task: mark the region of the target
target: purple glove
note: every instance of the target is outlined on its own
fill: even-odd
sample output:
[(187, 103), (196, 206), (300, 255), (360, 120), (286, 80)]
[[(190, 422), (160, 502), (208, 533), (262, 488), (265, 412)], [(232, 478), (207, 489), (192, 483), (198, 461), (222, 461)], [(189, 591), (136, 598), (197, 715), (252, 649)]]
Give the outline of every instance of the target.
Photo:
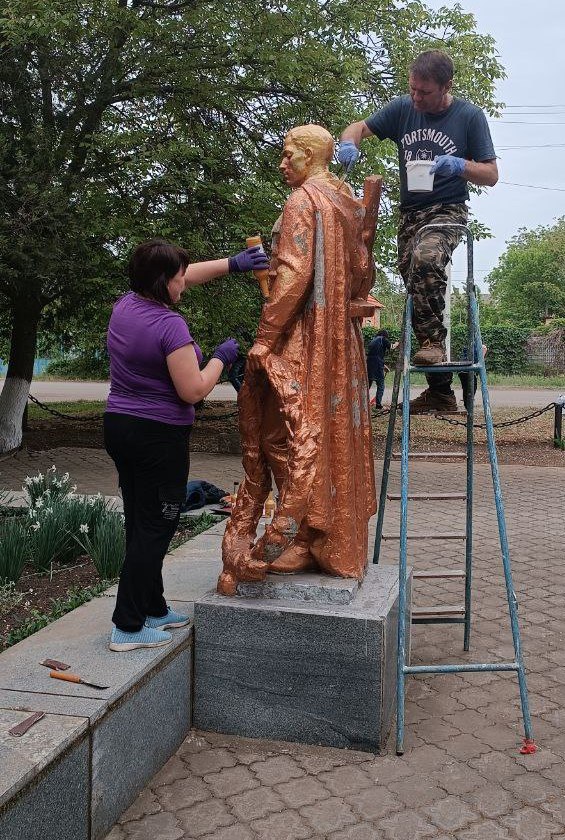
[(440, 155), (435, 160), (430, 169), (430, 174), (440, 174), (448, 176), (461, 176), (464, 171), (466, 162), (465, 159), (451, 155)]
[(235, 339), (231, 338), (226, 340), (217, 346), (212, 354), (212, 358), (218, 358), (226, 366), (231, 366), (235, 361), (239, 352), (239, 344)]
[(230, 273), (245, 272), (269, 268), (269, 261), (261, 245), (256, 245), (228, 258), (228, 267)]

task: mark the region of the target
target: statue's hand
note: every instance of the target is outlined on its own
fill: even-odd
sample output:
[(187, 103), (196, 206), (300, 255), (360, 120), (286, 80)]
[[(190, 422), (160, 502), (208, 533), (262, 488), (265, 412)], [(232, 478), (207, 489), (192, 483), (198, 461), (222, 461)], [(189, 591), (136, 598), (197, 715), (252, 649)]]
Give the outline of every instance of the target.
[(246, 371), (251, 373), (255, 373), (263, 369), (265, 365), (265, 362), (271, 351), (267, 346), (257, 343), (253, 345), (247, 356)]

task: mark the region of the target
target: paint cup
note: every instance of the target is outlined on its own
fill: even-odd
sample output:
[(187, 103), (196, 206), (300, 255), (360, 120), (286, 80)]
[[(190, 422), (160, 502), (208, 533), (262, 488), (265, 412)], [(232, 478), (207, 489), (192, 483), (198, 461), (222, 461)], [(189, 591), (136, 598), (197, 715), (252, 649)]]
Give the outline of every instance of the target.
[(407, 184), (407, 188), (409, 192), (428, 192), (433, 190), (434, 178), (434, 174), (430, 174), (430, 169), (434, 161), (423, 161), (417, 160), (406, 162)]

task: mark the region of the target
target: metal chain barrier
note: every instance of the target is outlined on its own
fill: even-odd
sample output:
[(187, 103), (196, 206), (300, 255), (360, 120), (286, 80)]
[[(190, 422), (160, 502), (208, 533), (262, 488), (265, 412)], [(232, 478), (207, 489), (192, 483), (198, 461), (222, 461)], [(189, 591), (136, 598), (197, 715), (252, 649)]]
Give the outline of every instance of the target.
[[(50, 407), (36, 398), (29, 394), (28, 398), (41, 409), (58, 418), (88, 422), (94, 420), (102, 419), (103, 414), (93, 414), (86, 416), (74, 415), (66, 414)], [(237, 415), (239, 411), (235, 410), (222, 414), (206, 416), (202, 416), (201, 412), (196, 414), (195, 421), (211, 421), (227, 419)]]
[[(493, 423), (493, 428), (503, 428), (524, 423), (553, 409), (558, 403), (552, 402), (543, 408), (532, 412), (529, 414), (516, 419)], [(412, 416), (431, 416), (437, 419), (453, 425), (464, 426), (465, 428), (467, 424), (466, 420), (459, 420), (443, 415), (428, 412)], [(371, 415), (375, 418), (390, 414), (391, 409), (387, 408), (377, 412), (373, 411)], [(486, 428), (486, 423), (474, 423), (473, 428)]]
[(95, 419), (101, 419), (104, 414), (88, 415), (90, 416), (71, 415), (63, 413), (46, 405), (30, 394), (29, 393), (28, 399), (43, 410), (54, 416), (64, 419), (75, 420), (89, 422)]

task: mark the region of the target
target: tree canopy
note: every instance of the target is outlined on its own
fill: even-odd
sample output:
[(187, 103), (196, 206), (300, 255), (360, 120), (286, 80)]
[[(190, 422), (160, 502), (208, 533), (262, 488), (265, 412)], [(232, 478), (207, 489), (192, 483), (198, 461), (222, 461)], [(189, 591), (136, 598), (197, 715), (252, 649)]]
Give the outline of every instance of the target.
[[(245, 236), (259, 231), (267, 238), (286, 196), (276, 171), (284, 133), (294, 125), (313, 121), (324, 125), (336, 136), (352, 119), (359, 119), (406, 89), (407, 64), (422, 48), (441, 47), (451, 52), (457, 68), (455, 91), (495, 114), (494, 85), (503, 74), (492, 37), (475, 32), (475, 20), (458, 5), (432, 13), (421, 0), (358, 0), (354, 5), (338, 0), (217, 0), (76, 0), (0, 0), (0, 305), (9, 313), (10, 361), (8, 375), (30, 382), (39, 324), (64, 339), (65, 331), (101, 343), (112, 300), (125, 288), (123, 262), (133, 243), (156, 234), (182, 243), (195, 260), (222, 256), (243, 246)], [(192, 292), (185, 306), (195, 333), (206, 348), (243, 324), (252, 325), (259, 315), (260, 297), (251, 280), (230, 278)], [(383, 266), (393, 261), (393, 220), (397, 194), (396, 154), (390, 144), (366, 143), (365, 159), (351, 180), (357, 187), (367, 173), (382, 172), (388, 183), (375, 247)]]
[(487, 278), (493, 301), (501, 317), (505, 320), (529, 326), (539, 325), (546, 317), (565, 318), (565, 217), (558, 220), (553, 226), (539, 227), (533, 230), (522, 229), (511, 239), (505, 252), (500, 258), (497, 266)]

